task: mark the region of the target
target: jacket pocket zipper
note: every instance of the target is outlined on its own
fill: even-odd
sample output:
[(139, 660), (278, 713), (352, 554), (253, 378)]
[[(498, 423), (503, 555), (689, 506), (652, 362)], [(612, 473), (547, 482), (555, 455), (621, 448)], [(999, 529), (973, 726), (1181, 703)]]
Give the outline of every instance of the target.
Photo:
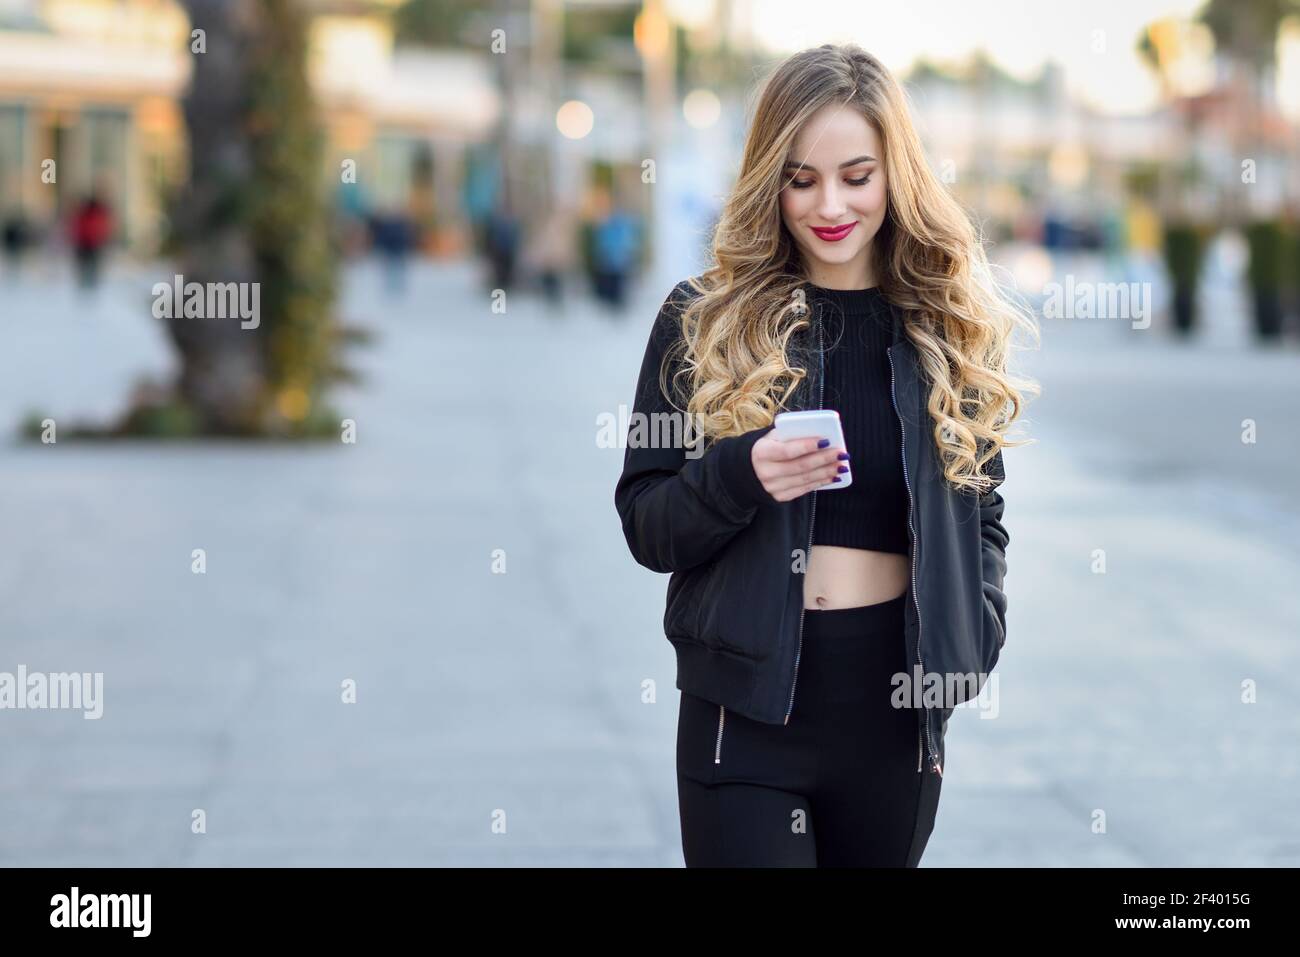
[(715, 747), (715, 765), (720, 764), (723, 735), (725, 719), (725, 706), (720, 705), (719, 722), (716, 742)]
[[(917, 615), (918, 633), (917, 664), (924, 675), (924, 667), (921, 658), (921, 614), (916, 582), (916, 553), (919, 547), (915, 529), (912, 524), (912, 513), (915, 507), (915, 498), (912, 492), (908, 475), (906, 456), (906, 431), (902, 416), (898, 406), (895, 384), (894, 364), (891, 347), (886, 350), (890, 366), (891, 379), (890, 384), (891, 400), (898, 418), (903, 442), (902, 455), (903, 472), (909, 501), (908, 526), (912, 542), (910, 550), (912, 587), (912, 592)], [(942, 777), (942, 770), (936, 751), (932, 758), (933, 771)], [(923, 709), (922, 718), (925, 723), (925, 731), (928, 736), (928, 718)]]

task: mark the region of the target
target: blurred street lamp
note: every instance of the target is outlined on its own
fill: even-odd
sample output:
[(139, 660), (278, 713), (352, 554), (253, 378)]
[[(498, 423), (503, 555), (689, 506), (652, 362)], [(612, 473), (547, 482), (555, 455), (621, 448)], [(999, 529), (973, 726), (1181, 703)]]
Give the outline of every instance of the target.
[(688, 124), (695, 129), (706, 129), (716, 125), (721, 115), (721, 103), (718, 97), (711, 89), (696, 89), (688, 93), (682, 105), (683, 114)]
[(644, 59), (651, 60), (662, 58), (668, 54), (671, 40), (670, 24), (658, 0), (647, 0), (640, 14), (636, 17), (634, 25), (634, 43), (639, 53)]
[(672, 25), (664, 10), (662, 0), (646, 0), (634, 23), (634, 43), (643, 61), (644, 91), (650, 149), (665, 142), (670, 133), (669, 120), (675, 99), (674, 86), (674, 51)]
[[(634, 43), (642, 59), (646, 139), (642, 157), (648, 160), (655, 156), (657, 151), (667, 149), (671, 140), (677, 100), (675, 89), (676, 73), (676, 48), (673, 25), (664, 9), (664, 0), (644, 0), (643, 6), (634, 23)], [(670, 194), (665, 189), (641, 194), (639, 199), (648, 235), (655, 236), (661, 234), (658, 224)]]
[(577, 140), (582, 139), (591, 133), (594, 126), (594, 114), (589, 105), (579, 100), (570, 100), (565, 103), (556, 111), (555, 118), (556, 129), (568, 139)]

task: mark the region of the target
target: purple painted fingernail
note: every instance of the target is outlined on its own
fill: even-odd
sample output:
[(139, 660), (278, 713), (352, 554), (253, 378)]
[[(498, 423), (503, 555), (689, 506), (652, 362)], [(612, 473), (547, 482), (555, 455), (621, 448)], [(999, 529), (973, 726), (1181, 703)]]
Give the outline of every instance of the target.
[(838, 472), (842, 474), (849, 472), (849, 468), (842, 465), (838, 467)]
[(828, 447), (830, 443), (829, 439), (824, 438), (819, 440), (818, 448), (824, 448)]
[(850, 457), (849, 453), (845, 452), (841, 452), (837, 457), (837, 459), (842, 461), (844, 460), (848, 460)]
[(832, 477), (832, 482), (833, 482), (837, 483), (842, 481), (840, 477), (837, 475)]

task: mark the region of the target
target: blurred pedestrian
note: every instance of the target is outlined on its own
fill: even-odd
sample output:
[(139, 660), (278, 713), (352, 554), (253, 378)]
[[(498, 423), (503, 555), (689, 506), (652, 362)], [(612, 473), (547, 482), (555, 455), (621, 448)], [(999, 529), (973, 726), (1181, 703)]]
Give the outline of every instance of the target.
[(363, 187), (360, 183), (341, 183), (335, 188), (333, 229), (338, 247), (344, 256), (349, 259), (363, 255), (370, 239), (370, 232), (367, 213), (370, 204)]
[(84, 288), (93, 288), (98, 284), (103, 252), (111, 238), (113, 230), (113, 217), (107, 202), (98, 192), (91, 192), (75, 209), (70, 222), (70, 232), (80, 285)]
[(575, 214), (568, 206), (557, 205), (552, 208), (539, 229), (535, 233), (524, 254), (524, 267), (538, 278), (548, 302), (553, 307), (561, 304), (563, 299), (563, 278), (574, 268), (577, 258), (576, 231), (577, 227)]
[(7, 268), (15, 272), (20, 267), (22, 255), (30, 239), (29, 227), (21, 211), (15, 208), (7, 212), (0, 228), (0, 239)]
[(485, 239), (487, 255), (491, 270), (491, 282), (494, 289), (508, 290), (513, 287), (521, 239), (521, 225), (512, 212), (505, 206), (497, 206), (487, 219)]
[(640, 246), (640, 228), (637, 216), (616, 204), (605, 217), (597, 222), (594, 231), (594, 258), (595, 288), (597, 296), (621, 312), (626, 305), (628, 277), (639, 260)]
[(409, 255), (415, 244), (414, 227), (409, 217), (396, 207), (388, 206), (372, 215), (370, 221), (371, 240), (373, 247), (380, 256), (384, 271), (386, 288), (391, 296), (404, 296), (407, 286), (407, 264)]

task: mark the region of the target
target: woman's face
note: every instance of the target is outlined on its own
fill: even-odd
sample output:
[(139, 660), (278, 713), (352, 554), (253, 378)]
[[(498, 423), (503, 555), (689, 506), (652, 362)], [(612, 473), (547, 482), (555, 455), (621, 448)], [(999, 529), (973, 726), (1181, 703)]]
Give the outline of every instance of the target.
[[(783, 221), (802, 253), (813, 283), (830, 288), (861, 288), (878, 283), (871, 266), (871, 246), (887, 212), (887, 195), (883, 152), (878, 132), (852, 105), (829, 104), (814, 115), (795, 139), (779, 196)], [(830, 227), (845, 227), (831, 232)]]

